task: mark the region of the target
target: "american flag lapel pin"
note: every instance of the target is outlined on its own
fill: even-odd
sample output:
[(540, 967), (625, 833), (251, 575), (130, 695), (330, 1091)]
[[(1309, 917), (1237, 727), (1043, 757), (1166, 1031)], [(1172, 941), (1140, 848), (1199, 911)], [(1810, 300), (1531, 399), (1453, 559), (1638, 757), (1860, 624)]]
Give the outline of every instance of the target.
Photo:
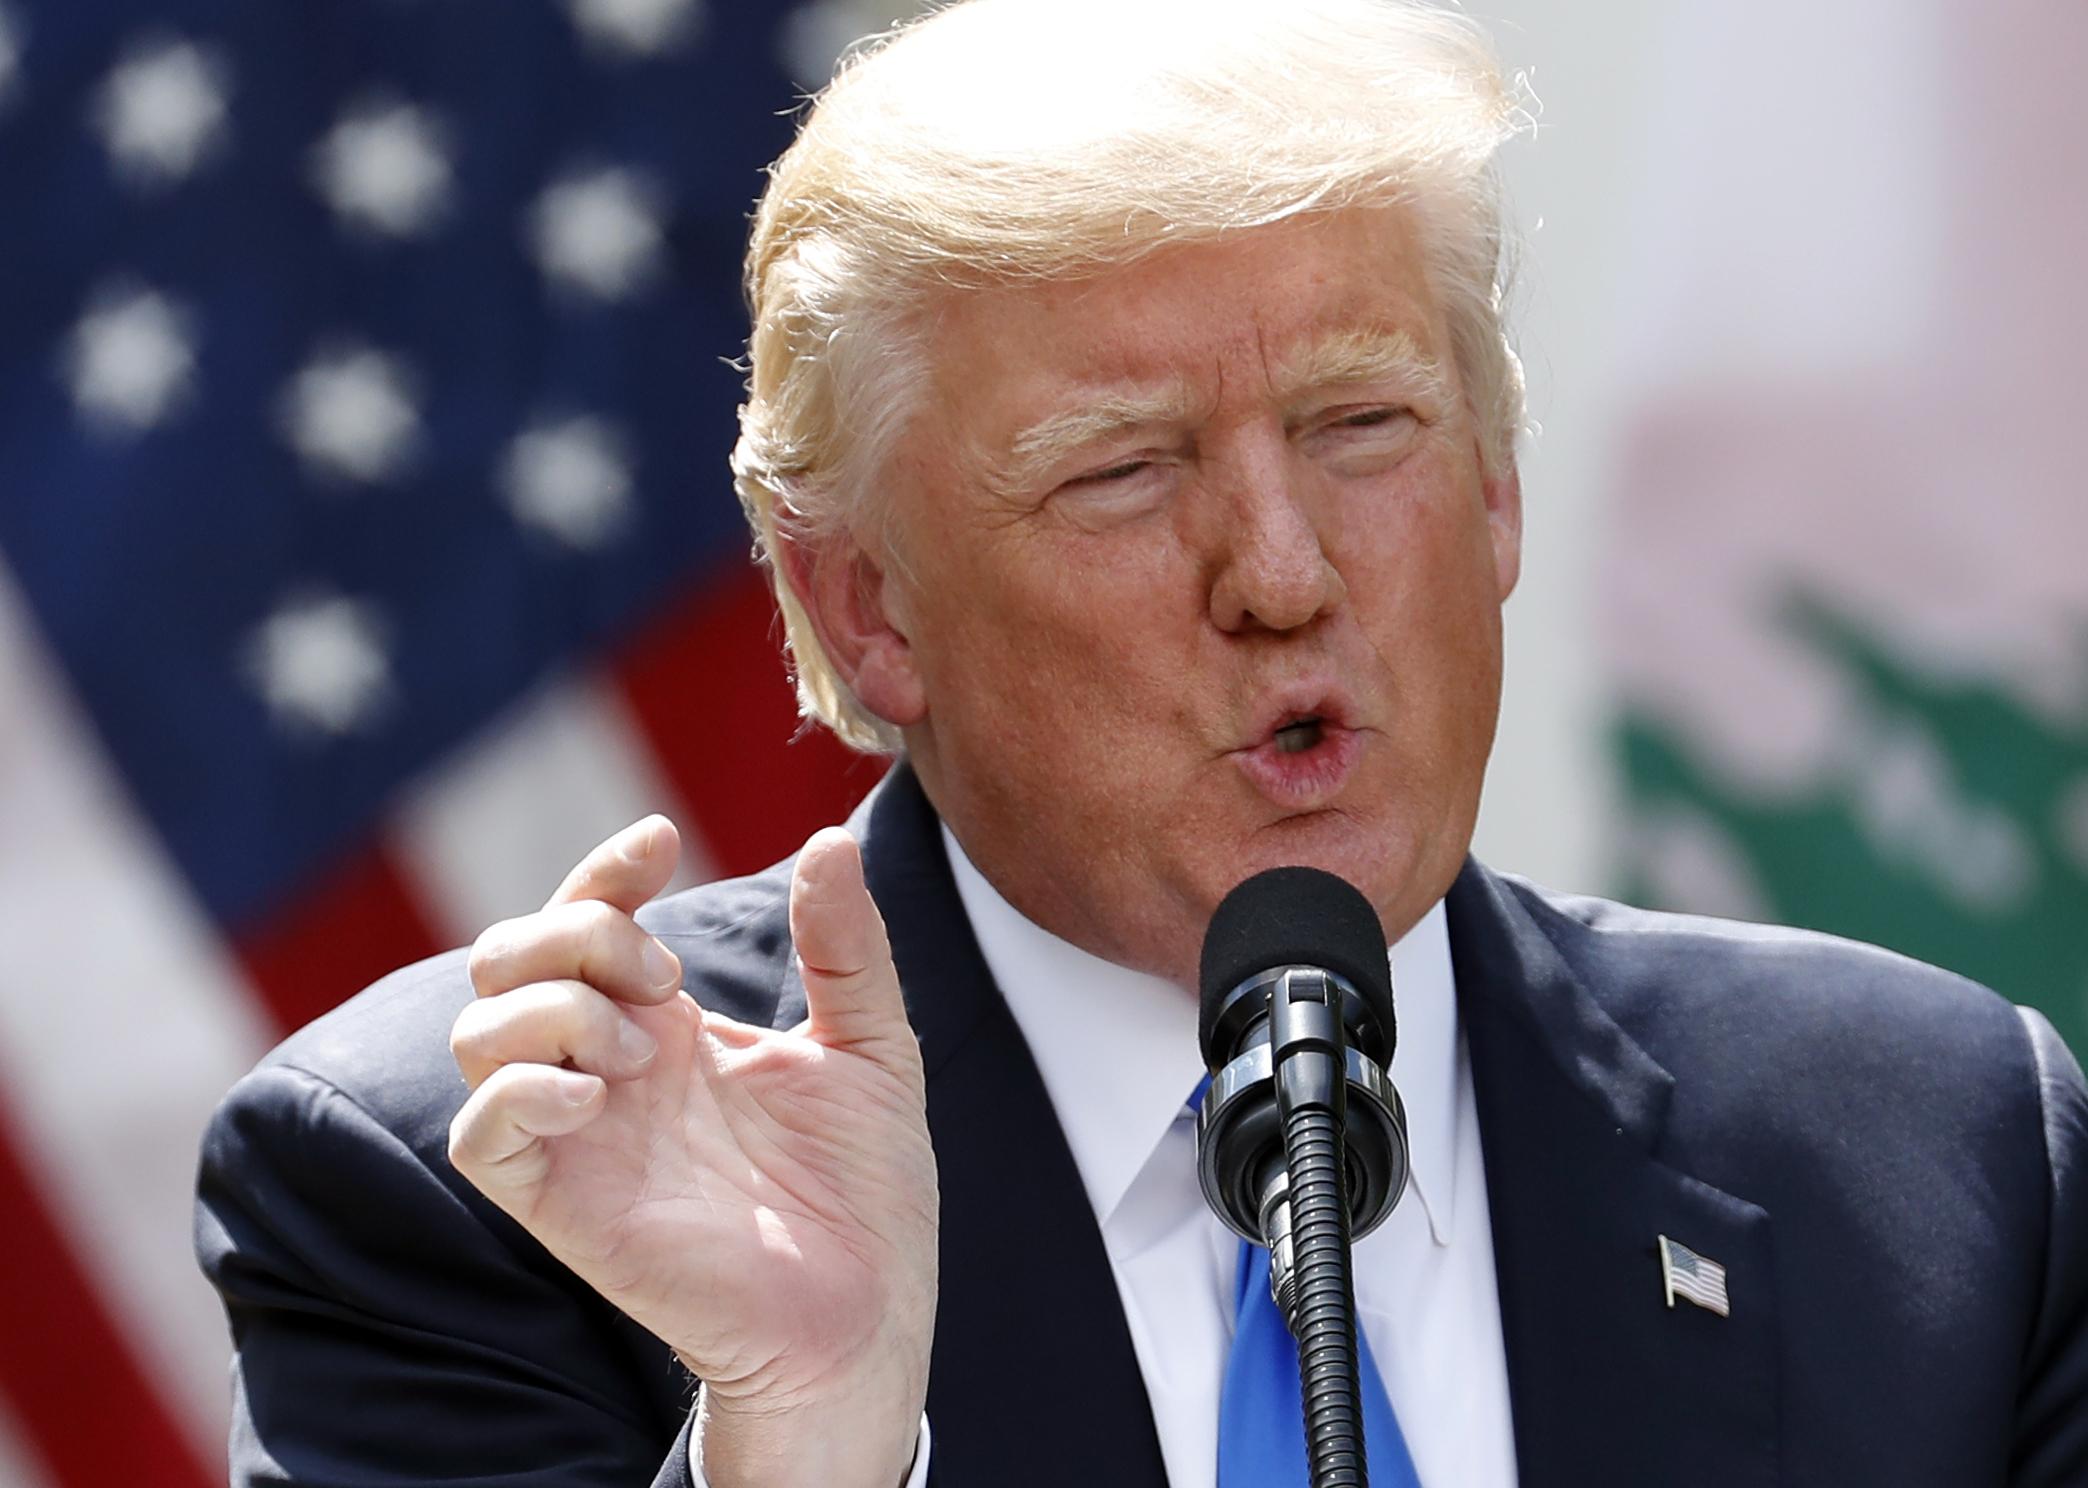
[(1663, 1283), (1667, 1306), (1672, 1309), (1678, 1297), (1722, 1317), (1730, 1316), (1725, 1267), (1660, 1234), (1658, 1241)]

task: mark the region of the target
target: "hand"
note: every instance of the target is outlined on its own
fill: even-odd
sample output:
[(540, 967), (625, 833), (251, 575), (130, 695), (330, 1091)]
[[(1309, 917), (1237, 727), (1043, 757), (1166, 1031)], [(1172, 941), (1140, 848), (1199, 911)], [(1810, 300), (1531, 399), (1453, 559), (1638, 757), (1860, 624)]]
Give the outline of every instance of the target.
[(705, 1012), (681, 989), (680, 963), (631, 918), (671, 877), (679, 846), (672, 824), (656, 816), (626, 829), (588, 854), (540, 912), (488, 928), (473, 947), (469, 969), (478, 999), (457, 1018), (450, 1044), (472, 1094), (451, 1125), (450, 1156), (457, 1170), (612, 1303), (668, 1343), (705, 1383), (705, 1467), (714, 1488), (766, 1482), (896, 1485), (907, 1471), (924, 1399), (936, 1290), (938, 1200), (919, 1049), (906, 1017), (881, 918), (865, 887), (856, 843), (838, 827), (815, 834), (797, 859), (790, 895), (790, 926), (807, 994), (808, 1020), (783, 1033)]

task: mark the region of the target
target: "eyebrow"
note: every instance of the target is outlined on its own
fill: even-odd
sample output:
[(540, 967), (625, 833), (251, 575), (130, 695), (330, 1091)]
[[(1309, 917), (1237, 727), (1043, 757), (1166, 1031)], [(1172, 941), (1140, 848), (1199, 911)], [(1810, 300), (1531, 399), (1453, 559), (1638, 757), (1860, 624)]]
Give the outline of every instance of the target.
[[(1076, 450), (1140, 429), (1189, 422), (1197, 401), (1186, 381), (1150, 390), (1106, 390), (1078, 406), (1046, 417), (1016, 433), (1007, 458), (997, 462), (984, 474), (989, 487), (1008, 495), (1025, 491)], [(1370, 383), (1394, 383), (1445, 401), (1450, 389), (1437, 360), (1423, 351), (1413, 336), (1404, 330), (1359, 325), (1317, 337), (1274, 372), (1278, 400), (1287, 404), (1315, 390)]]
[(1194, 407), (1193, 394), (1185, 382), (1145, 391), (1104, 391), (1077, 407), (1049, 416), (1023, 429), (1012, 440), (1009, 456), (988, 473), (990, 484), (1005, 492), (1021, 492), (1077, 449), (1139, 429), (1188, 422)]
[(1313, 339), (1300, 353), (1276, 369), (1275, 379), (1279, 400), (1287, 402), (1317, 389), (1365, 383), (1396, 383), (1438, 399), (1448, 399), (1449, 385), (1436, 358), (1424, 351), (1411, 333), (1405, 330), (1358, 325)]

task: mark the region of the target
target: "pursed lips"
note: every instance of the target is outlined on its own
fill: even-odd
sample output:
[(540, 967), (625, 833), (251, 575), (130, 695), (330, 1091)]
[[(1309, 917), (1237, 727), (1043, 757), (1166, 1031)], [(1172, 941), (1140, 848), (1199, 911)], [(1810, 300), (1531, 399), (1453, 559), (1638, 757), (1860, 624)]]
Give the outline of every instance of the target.
[(1250, 785), (1270, 802), (1292, 812), (1315, 811), (1333, 803), (1354, 771), (1363, 747), (1362, 735), (1351, 725), (1351, 710), (1342, 698), (1324, 693), (1317, 696), (1289, 699), (1272, 709), (1246, 746), (1231, 751), (1231, 757)]
[(1302, 753), (1314, 747), (1323, 736), (1325, 721), (1315, 713), (1275, 729), (1272, 741), (1280, 753)]
[(1254, 750), (1273, 743), (1286, 752), (1305, 752), (1327, 734), (1359, 727), (1355, 708), (1346, 690), (1325, 679), (1300, 681), (1269, 691), (1249, 716), (1250, 721), (1235, 750)]

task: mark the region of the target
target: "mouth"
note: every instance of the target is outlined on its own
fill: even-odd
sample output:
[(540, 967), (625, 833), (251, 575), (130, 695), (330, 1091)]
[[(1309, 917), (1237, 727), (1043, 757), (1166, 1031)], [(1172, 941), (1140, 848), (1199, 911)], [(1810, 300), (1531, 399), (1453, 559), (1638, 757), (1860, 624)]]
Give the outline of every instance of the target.
[(1249, 785), (1269, 802), (1293, 814), (1331, 807), (1349, 782), (1363, 749), (1362, 735), (1348, 723), (1340, 702), (1323, 698), (1284, 710), (1269, 720), (1255, 742), (1231, 755)]
[(1272, 743), (1279, 754), (1293, 755), (1308, 752), (1321, 742), (1325, 731), (1324, 721), (1319, 715), (1309, 715), (1277, 728), (1272, 735)]

